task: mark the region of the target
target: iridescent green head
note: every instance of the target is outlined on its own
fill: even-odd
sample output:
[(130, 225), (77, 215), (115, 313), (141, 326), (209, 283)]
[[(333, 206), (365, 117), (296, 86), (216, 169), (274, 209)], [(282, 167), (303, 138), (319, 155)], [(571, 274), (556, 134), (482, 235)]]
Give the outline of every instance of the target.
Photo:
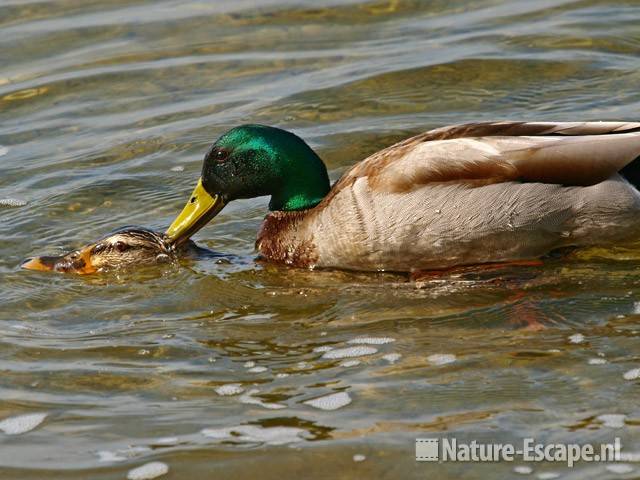
[(312, 149), (299, 137), (285, 130), (261, 125), (243, 125), (228, 131), (213, 144), (205, 156), (202, 173), (203, 187), (211, 194), (220, 194), (228, 201), (240, 198), (247, 198), (270, 195), (271, 199), (269, 206), (270, 210), (298, 210), (311, 208), (318, 204), (330, 189), (329, 181), (325, 165)]
[(271, 195), (269, 209), (288, 211), (309, 209), (317, 205), (329, 191), (330, 185), (325, 165), (313, 150), (300, 138), (292, 133), (278, 128), (260, 125), (243, 125), (228, 131), (213, 144), (205, 156), (201, 178), (188, 203), (166, 233), (174, 243), (183, 241), (201, 228), (222, 209), (225, 204), (234, 199)]

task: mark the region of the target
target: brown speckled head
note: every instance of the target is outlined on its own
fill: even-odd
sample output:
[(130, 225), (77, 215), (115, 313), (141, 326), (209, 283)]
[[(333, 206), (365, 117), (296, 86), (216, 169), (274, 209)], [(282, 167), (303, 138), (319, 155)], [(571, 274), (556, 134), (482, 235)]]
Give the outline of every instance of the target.
[[(140, 265), (172, 261), (175, 257), (175, 252), (166, 241), (163, 234), (140, 227), (125, 227), (93, 243), (89, 244), (62, 256), (46, 256), (29, 259), (22, 264), (22, 268), (33, 270), (52, 271), (64, 273), (89, 274), (108, 270)], [(181, 247), (181, 249), (190, 247), (193, 243), (189, 242)]]

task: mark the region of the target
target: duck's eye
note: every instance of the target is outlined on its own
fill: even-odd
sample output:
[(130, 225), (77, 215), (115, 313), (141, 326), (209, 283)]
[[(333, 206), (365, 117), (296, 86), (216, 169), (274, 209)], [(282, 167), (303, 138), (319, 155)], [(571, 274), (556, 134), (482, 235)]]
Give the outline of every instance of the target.
[(213, 157), (215, 161), (220, 163), (225, 161), (228, 157), (229, 155), (229, 151), (225, 149), (215, 149), (213, 153)]
[(106, 245), (104, 244), (98, 244), (93, 248), (92, 252), (93, 254), (97, 254), (102, 252), (106, 249)]
[(122, 252), (126, 251), (129, 247), (129, 245), (124, 242), (120, 241), (118, 241), (114, 243), (114, 247), (116, 251), (121, 252)]

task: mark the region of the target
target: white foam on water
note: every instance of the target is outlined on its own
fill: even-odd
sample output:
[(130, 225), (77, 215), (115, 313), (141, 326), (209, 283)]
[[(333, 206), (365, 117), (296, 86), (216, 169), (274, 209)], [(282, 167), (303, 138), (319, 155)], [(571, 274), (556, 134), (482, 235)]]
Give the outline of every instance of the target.
[(305, 439), (306, 431), (302, 429), (294, 427), (264, 427), (257, 425), (239, 425), (241, 426), (218, 428), (207, 428), (200, 431), (204, 436), (222, 441), (231, 440), (237, 443), (262, 443), (270, 445), (283, 445), (298, 442)]
[(268, 368), (263, 366), (257, 366), (249, 369), (248, 368), (248, 372), (255, 373), (260, 373), (264, 372), (268, 370)]
[(452, 363), (456, 361), (456, 356), (453, 354), (433, 354), (427, 357), (428, 362), (434, 365), (443, 365)]
[(626, 474), (630, 473), (634, 471), (634, 469), (631, 465), (621, 463), (623, 464), (612, 464), (605, 466), (606, 470), (613, 473), (618, 474)]
[(121, 450), (119, 451), (126, 454), (130, 457), (136, 456), (141, 454), (145, 454), (152, 451), (151, 447), (139, 445), (137, 446), (131, 446), (129, 447), (125, 450)]
[(47, 415), (46, 413), (34, 413), (32, 414), (28, 414), (10, 417), (0, 421), (0, 428), (5, 434), (10, 435), (22, 434), (30, 431), (34, 429), (43, 422)]
[(0, 207), (20, 207), (25, 206), (27, 205), (27, 201), (19, 199), (9, 198), (2, 198), (4, 199), (0, 199)]
[(184, 166), (180, 165), (178, 165), (170, 168), (171, 171), (176, 172), (180, 172), (184, 171)]
[(389, 337), (357, 337), (350, 340), (346, 343), (353, 344), (359, 344), (380, 345), (395, 342), (396, 339)]
[(390, 354), (383, 355), (382, 358), (392, 364), (399, 360), (402, 356), (401, 354), (395, 353), (388, 353)]
[(113, 463), (118, 462), (126, 461), (127, 457), (118, 454), (118, 452), (113, 452), (104, 450), (96, 452), (99, 462)]
[(357, 366), (361, 364), (360, 360), (342, 360), (344, 361), (340, 362), (339, 366), (349, 368), (347, 367), (352, 367)]
[(285, 378), (289, 376), (291, 374), (284, 372), (280, 372), (282, 373), (277, 373), (276, 376), (278, 378)]
[(323, 346), (315, 347), (313, 350), (313, 352), (326, 352), (334, 349), (333, 348), (333, 347), (327, 345)]
[(251, 368), (255, 366), (256, 365), (254, 361), (248, 361), (244, 363), (244, 367), (247, 368)]
[(357, 357), (371, 355), (377, 353), (377, 349), (369, 346), (355, 346), (332, 350), (325, 353), (321, 358), (334, 359), (339, 359)]
[(620, 414), (603, 414), (596, 417), (596, 419), (602, 422), (604, 427), (615, 428), (624, 428), (625, 424), (626, 415)]
[(599, 365), (606, 364), (607, 362), (607, 360), (603, 358), (592, 358), (588, 360), (588, 364), (591, 365)]
[(634, 380), (640, 378), (640, 368), (636, 368), (628, 371), (623, 374), (623, 378), (626, 380)]
[(354, 455), (353, 456), (353, 461), (356, 462), (361, 462), (365, 460), (366, 460), (366, 456), (362, 454), (356, 454)]
[(516, 473), (526, 475), (530, 474), (534, 471), (531, 467), (522, 465), (514, 467), (513, 471)]
[(257, 405), (269, 409), (282, 409), (286, 408), (286, 405), (275, 403), (265, 402), (258, 398), (253, 397), (253, 395), (259, 393), (259, 389), (250, 390), (239, 398), (240, 402), (244, 404)]
[(336, 410), (350, 404), (352, 400), (348, 393), (344, 392), (338, 392), (302, 402), (305, 404), (318, 409), (328, 411)]
[(32, 331), (32, 328), (24, 325), (16, 324), (12, 324), (8, 327), (18, 330), (28, 331)]
[(633, 307), (633, 313), (635, 314), (639, 314), (640, 312), (640, 301), (635, 301)]
[(234, 383), (229, 384), (225, 384), (215, 388), (215, 392), (219, 395), (224, 396), (229, 396), (241, 394), (245, 390), (240, 384)]
[(576, 333), (568, 337), (569, 342), (574, 344), (578, 344), (583, 343), (585, 339), (584, 335), (580, 333)]
[(2, 156), (6, 155), (9, 151), (9, 147), (4, 146), (0, 145), (0, 156)]
[(201, 434), (209, 438), (218, 439), (222, 440), (225, 439), (232, 438), (233, 434), (234, 428), (241, 428), (239, 427), (232, 427), (228, 428), (226, 427), (224, 428), (206, 428), (201, 430)]
[(556, 479), (560, 477), (560, 474), (559, 474), (555, 472), (542, 472), (544, 473), (539, 473), (537, 476), (538, 479), (543, 480), (551, 480)]
[(161, 445), (175, 445), (179, 443), (179, 438), (177, 437), (164, 437), (157, 439), (154, 444)]
[(159, 477), (168, 473), (169, 469), (168, 465), (162, 462), (150, 462), (129, 471), (127, 475), (127, 480), (147, 480)]

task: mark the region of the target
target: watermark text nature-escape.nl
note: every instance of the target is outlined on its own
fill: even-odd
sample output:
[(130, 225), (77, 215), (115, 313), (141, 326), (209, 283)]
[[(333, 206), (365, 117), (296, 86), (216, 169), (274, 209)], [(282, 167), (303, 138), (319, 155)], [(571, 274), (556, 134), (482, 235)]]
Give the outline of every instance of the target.
[(576, 462), (606, 462), (619, 461), (621, 457), (621, 444), (620, 439), (616, 437), (611, 443), (595, 444), (560, 443), (541, 443), (532, 438), (524, 438), (521, 444), (507, 443), (482, 443), (475, 440), (468, 442), (459, 442), (456, 438), (424, 438), (416, 439), (415, 449), (416, 461), (435, 462), (508, 462), (516, 461), (535, 462), (559, 462), (564, 463), (569, 467), (573, 467)]

